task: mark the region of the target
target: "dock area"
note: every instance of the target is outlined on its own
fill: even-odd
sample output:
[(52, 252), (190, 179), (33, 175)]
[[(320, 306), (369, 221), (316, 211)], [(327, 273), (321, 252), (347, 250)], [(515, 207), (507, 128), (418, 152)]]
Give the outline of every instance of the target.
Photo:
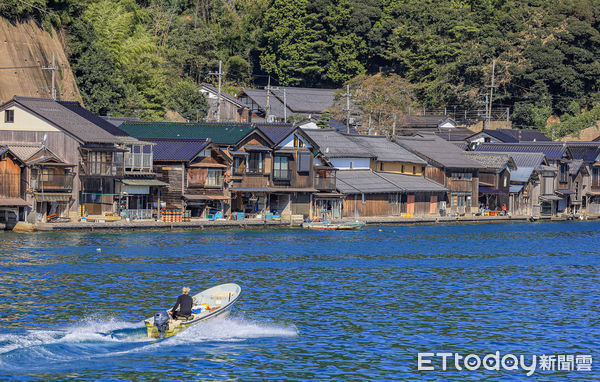
[[(193, 220), (185, 222), (167, 222), (146, 220), (128, 221), (121, 220), (117, 221), (91, 222), (38, 223), (33, 226), (31, 231), (84, 231), (107, 230), (169, 230), (196, 229), (267, 228), (279, 228), (300, 227), (302, 223), (297, 220), (290, 221), (289, 219), (277, 221), (273, 220), (266, 221), (262, 219), (246, 219), (242, 220)], [(396, 216), (370, 217), (346, 218), (341, 220), (350, 221), (356, 220), (363, 222), (367, 225), (403, 225), (426, 224), (471, 224), (517, 222), (581, 220), (577, 218), (568, 216), (560, 217), (500, 216), (425, 217), (418, 217), (408, 218)], [(595, 220), (600, 217), (594, 216), (585, 218), (585, 220)]]

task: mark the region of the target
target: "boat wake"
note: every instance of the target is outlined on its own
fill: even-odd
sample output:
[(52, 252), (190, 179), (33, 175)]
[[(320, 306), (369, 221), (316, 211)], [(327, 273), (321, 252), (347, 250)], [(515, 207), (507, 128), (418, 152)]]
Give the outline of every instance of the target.
[(227, 343), (244, 341), (256, 338), (293, 337), (299, 335), (296, 326), (289, 325), (268, 324), (230, 317), (226, 319), (216, 319), (195, 325), (175, 336), (159, 341), (147, 338), (144, 322), (133, 323), (115, 320), (86, 320), (78, 324), (52, 330), (29, 330), (0, 334), (0, 369), (7, 371), (33, 371), (37, 368), (48, 371), (49, 365), (65, 365), (84, 362), (100, 362), (108, 357), (116, 357), (133, 353), (160, 352), (163, 347), (166, 354), (170, 354), (174, 347), (191, 345), (201, 343)]

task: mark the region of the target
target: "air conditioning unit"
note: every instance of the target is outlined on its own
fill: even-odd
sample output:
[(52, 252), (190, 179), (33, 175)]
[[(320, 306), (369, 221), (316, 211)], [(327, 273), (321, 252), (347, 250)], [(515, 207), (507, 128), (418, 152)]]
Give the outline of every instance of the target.
[(275, 115), (268, 115), (266, 119), (266, 122), (271, 123), (275, 122)]

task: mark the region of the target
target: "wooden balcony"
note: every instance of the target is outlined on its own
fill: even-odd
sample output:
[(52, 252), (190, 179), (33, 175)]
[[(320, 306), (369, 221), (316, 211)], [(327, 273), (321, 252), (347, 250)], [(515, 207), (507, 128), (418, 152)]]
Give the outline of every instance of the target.
[(68, 192), (72, 191), (73, 187), (73, 180), (75, 176), (74, 172), (69, 174), (49, 174), (41, 175), (36, 178), (31, 180), (31, 189), (34, 191), (57, 192)]

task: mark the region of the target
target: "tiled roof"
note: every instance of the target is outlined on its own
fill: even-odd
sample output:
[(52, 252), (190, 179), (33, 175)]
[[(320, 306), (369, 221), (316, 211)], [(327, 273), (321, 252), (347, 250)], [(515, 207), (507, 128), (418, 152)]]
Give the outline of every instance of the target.
[(445, 140), (452, 142), (463, 142), (469, 137), (473, 135), (473, 131), (466, 128), (440, 128), (435, 134), (439, 137)]
[(475, 147), (475, 151), (500, 152), (519, 152), (542, 153), (550, 160), (560, 160), (567, 149), (566, 143), (558, 142), (529, 142), (525, 143), (521, 143), (480, 143)]
[[(511, 170), (511, 174), (510, 179), (515, 182), (527, 182), (531, 176), (532, 172), (542, 164), (543, 164), (546, 156), (542, 153), (511, 152), (502, 152), (496, 154), (505, 154), (510, 156), (514, 161), (517, 168), (516, 170)], [(494, 154), (491, 151), (490, 154)]]
[(277, 145), (284, 139), (290, 135), (296, 128), (290, 123), (256, 123), (256, 126), (273, 142)]
[(320, 152), (327, 158), (343, 158), (347, 157), (364, 158), (369, 158), (373, 157), (370, 151), (365, 147), (353, 141), (347, 136), (332, 129), (303, 129), (303, 132), (317, 145)]
[(56, 101), (61, 105), (82, 117), (111, 134), (115, 136), (127, 136), (128, 134), (103, 118), (88, 110), (81, 106), (79, 102), (63, 101)]
[[(295, 113), (315, 114), (319, 114), (324, 110), (329, 108), (334, 104), (336, 89), (285, 87), (285, 101), (287, 108), (287, 115), (290, 116)], [(280, 87), (271, 91), (271, 95), (269, 100), (270, 108), (270, 113), (280, 118), (284, 118), (284, 87)], [(260, 89), (243, 89), (242, 93), (252, 100), (262, 111), (266, 111), (266, 90)], [(238, 101), (244, 103), (243, 99), (239, 98)]]
[(127, 122), (139, 122), (140, 120), (139, 118), (135, 117), (122, 117), (106, 116), (102, 116), (100, 117), (117, 127), (119, 127), (122, 123)]
[(346, 137), (358, 144), (366, 148), (378, 161), (395, 162), (405, 162), (419, 164), (427, 164), (427, 162), (403, 147), (395, 143), (390, 141), (384, 136), (351, 135), (347, 135)]
[(14, 99), (16, 103), (21, 105), (37, 114), (70, 134), (85, 143), (117, 143), (118, 139), (107, 131), (52, 99), (34, 98), (14, 96)]
[(464, 152), (465, 156), (478, 162), (487, 169), (491, 169), (500, 170), (506, 168), (507, 166), (510, 168), (517, 169), (514, 162), (509, 155), (505, 154), (496, 153), (480, 152)]
[[(222, 91), (221, 90), (221, 95), (222, 99), (223, 99), (235, 104), (235, 105), (244, 106), (239, 100), (226, 93)], [(202, 82), (201, 87), (203, 87), (208, 91), (218, 96), (218, 89), (214, 86), (208, 83), (203, 83)]]
[(153, 157), (154, 161), (189, 161), (195, 158), (198, 154), (198, 153), (206, 148), (211, 141), (208, 139), (184, 139), (162, 138), (146, 138), (143, 140), (155, 143), (153, 150)]
[(5, 147), (9, 148), (11, 152), (21, 160), (21, 161), (26, 162), (35, 154), (40, 151), (43, 147), (41, 143), (15, 142), (6, 142), (1, 144), (6, 146)]
[(389, 193), (422, 192), (442, 192), (447, 191), (442, 185), (419, 176), (380, 172), (375, 172), (371, 170), (343, 170), (336, 173), (337, 188), (344, 194), (351, 194), (362, 193), (366, 194), (373, 193)]
[(119, 127), (132, 136), (142, 139), (149, 138), (168, 138), (211, 139), (216, 145), (234, 145), (251, 132), (256, 126), (251, 123), (235, 123), (213, 122), (183, 123), (181, 122), (125, 122)]
[(455, 124), (453, 120), (449, 117), (445, 115), (434, 115), (416, 116), (407, 116), (401, 117), (398, 121), (398, 127), (419, 128), (438, 128), (442, 124), (447, 121), (451, 122)]
[(580, 159), (586, 162), (595, 162), (600, 155), (600, 142), (567, 142), (567, 146), (569, 149), (574, 159)]
[[(348, 129), (345, 122), (339, 120), (332, 117), (330, 117), (328, 124), (330, 127), (341, 133), (347, 133)], [(349, 133), (352, 134), (358, 134), (358, 133), (355, 128), (351, 125), (349, 127)]]
[(9, 151), (8, 147), (3, 145), (0, 145), (0, 156), (4, 154)]
[(532, 129), (485, 129), (479, 134), (483, 133), (488, 135), (503, 143), (531, 142), (536, 142), (553, 141), (547, 137), (542, 133), (538, 130)]
[(568, 163), (569, 173), (569, 174), (574, 175), (579, 171), (582, 166), (584, 161), (580, 159), (575, 159), (577, 160), (573, 160)]
[(426, 137), (411, 137), (397, 136), (394, 138), (396, 142), (423, 157), (444, 167), (451, 168), (482, 168), (481, 164), (464, 156), (464, 151), (453, 144), (433, 135)]

